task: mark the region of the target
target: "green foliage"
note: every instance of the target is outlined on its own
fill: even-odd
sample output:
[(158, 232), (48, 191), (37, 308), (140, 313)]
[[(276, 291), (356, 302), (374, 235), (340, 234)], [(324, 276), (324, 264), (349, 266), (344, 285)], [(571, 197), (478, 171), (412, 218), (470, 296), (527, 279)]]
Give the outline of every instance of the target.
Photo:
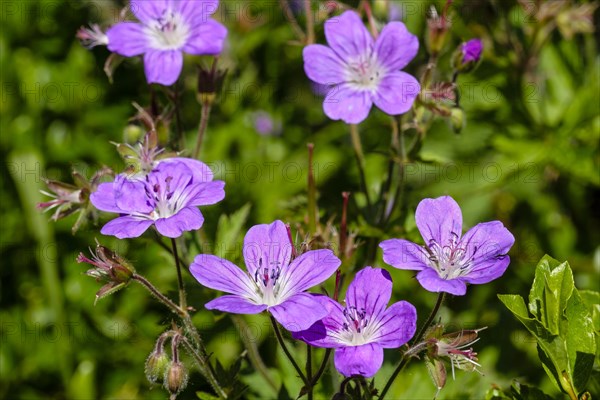
[[(567, 262), (562, 263), (546, 255), (537, 265), (534, 282), (530, 292), (528, 307), (520, 295), (501, 295), (497, 296), (537, 340), (539, 356), (545, 370), (557, 387), (574, 399), (578, 399), (585, 391), (591, 374), (595, 356), (598, 331), (595, 331), (591, 308), (586, 306), (579, 292), (575, 287), (571, 268)], [(595, 298), (599, 293), (592, 292), (586, 294), (586, 298)]]

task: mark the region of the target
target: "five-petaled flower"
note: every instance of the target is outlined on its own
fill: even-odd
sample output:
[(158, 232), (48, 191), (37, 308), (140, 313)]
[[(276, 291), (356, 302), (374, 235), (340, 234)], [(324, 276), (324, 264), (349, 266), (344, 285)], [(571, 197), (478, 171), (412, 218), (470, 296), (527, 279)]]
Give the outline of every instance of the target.
[(392, 282), (389, 274), (386, 270), (367, 267), (358, 272), (348, 288), (346, 295), (345, 307), (325, 296), (320, 296), (324, 308), (330, 311), (328, 315), (305, 331), (292, 333), (294, 337), (317, 347), (335, 348), (334, 361), (336, 369), (345, 376), (360, 375), (366, 377), (373, 377), (383, 364), (383, 348), (399, 348), (409, 341), (415, 333), (417, 316), (415, 307), (406, 301), (399, 301), (387, 308), (392, 292)]
[(172, 85), (178, 78), (183, 66), (183, 53), (195, 55), (217, 55), (221, 53), (228, 30), (220, 23), (208, 17), (216, 11), (218, 4), (218, 0), (135, 0), (130, 3), (130, 9), (140, 22), (119, 22), (106, 31), (108, 49), (113, 52), (126, 57), (144, 55), (144, 64), (146, 76), (148, 83), (158, 83), (164, 85)]
[(256, 314), (266, 310), (287, 330), (294, 331), (306, 329), (328, 314), (316, 296), (304, 291), (323, 282), (334, 273), (341, 263), (331, 250), (322, 249), (309, 251), (291, 260), (293, 245), (290, 241), (286, 227), (280, 220), (269, 224), (256, 225), (247, 232), (244, 241), (243, 251), (247, 272), (243, 271), (231, 262), (212, 255), (198, 255), (190, 267), (190, 272), (204, 286), (231, 294), (216, 298), (205, 305), (206, 309), (241, 314)]
[(212, 181), (212, 173), (208, 167), (199, 161), (185, 158), (173, 158), (158, 161), (154, 169), (146, 175), (132, 177), (125, 174), (118, 175), (114, 182), (101, 184), (90, 198), (93, 205), (101, 211), (116, 213), (121, 215), (103, 226), (101, 233), (107, 235), (113, 235), (121, 239), (126, 238), (138, 237), (154, 224), (160, 235), (172, 238), (179, 237), (185, 231), (196, 230), (202, 226), (204, 219), (197, 206), (216, 204), (225, 197), (223, 181)]
[(514, 242), (514, 236), (498, 221), (481, 223), (472, 228), (461, 238), (462, 228), (462, 214), (458, 204), (449, 195), (435, 199), (425, 199), (420, 202), (416, 211), (416, 224), (426, 244), (424, 247), (403, 239), (391, 239), (383, 241), (380, 246), (383, 250), (383, 260), (396, 268), (419, 271), (416, 278), (426, 290), (434, 292), (445, 292), (455, 295), (464, 295), (466, 291), (466, 284), (480, 284), (487, 283), (501, 276), (509, 265), (510, 259), (507, 254)]
[(362, 122), (368, 115), (373, 103), (387, 114), (396, 115), (408, 112), (420, 90), (420, 85), (414, 77), (401, 71), (417, 54), (419, 46), (417, 37), (410, 33), (402, 22), (390, 22), (385, 26), (376, 40), (369, 33), (356, 12), (347, 11), (338, 17), (332, 18), (325, 22), (325, 34), (329, 47), (317, 44), (308, 46), (303, 50), (304, 68), (307, 76), (317, 83), (331, 86), (324, 101), (324, 112), (329, 118), (354, 124)]

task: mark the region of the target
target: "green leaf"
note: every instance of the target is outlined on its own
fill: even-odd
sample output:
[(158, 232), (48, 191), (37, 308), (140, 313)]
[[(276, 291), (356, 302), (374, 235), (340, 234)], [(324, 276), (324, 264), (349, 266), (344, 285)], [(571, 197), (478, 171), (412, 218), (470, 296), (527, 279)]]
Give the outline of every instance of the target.
[[(574, 399), (580, 394), (584, 392), (592, 370), (596, 349), (596, 336), (591, 312), (574, 285), (572, 270), (567, 262), (561, 263), (545, 255), (537, 265), (533, 284), (529, 296), (528, 308), (522, 297), (517, 295), (498, 295), (501, 301), (529, 331), (537, 339), (539, 356), (545, 371), (558, 387)], [(595, 295), (586, 292), (585, 296), (590, 301), (598, 300)], [(534, 317), (529, 316), (528, 309)]]
[(572, 273), (567, 263), (561, 263), (545, 255), (538, 264), (532, 288), (529, 297), (529, 310), (535, 317), (539, 321), (554, 335), (558, 335), (559, 331), (559, 321), (566, 307), (567, 302), (574, 288), (574, 282)]
[(219, 400), (219, 397), (217, 397), (209, 393), (205, 392), (196, 392), (196, 396), (197, 396), (199, 400)]
[(251, 206), (250, 204), (246, 204), (229, 216), (221, 215), (218, 224), (215, 241), (217, 248), (226, 249), (234, 243), (236, 243), (242, 229), (248, 217)]

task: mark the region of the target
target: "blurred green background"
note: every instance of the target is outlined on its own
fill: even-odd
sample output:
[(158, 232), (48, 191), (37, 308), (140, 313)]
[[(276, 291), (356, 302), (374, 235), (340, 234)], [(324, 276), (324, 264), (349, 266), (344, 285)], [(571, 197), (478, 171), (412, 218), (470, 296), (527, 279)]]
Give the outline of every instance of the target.
[[(146, 382), (142, 366), (157, 337), (170, 323), (166, 312), (136, 284), (94, 304), (94, 295), (101, 285), (83, 274), (87, 268), (74, 262), (76, 255), (98, 241), (131, 259), (139, 271), (173, 296), (177, 279), (170, 256), (147, 237), (124, 241), (102, 236), (91, 223), (72, 235), (73, 216), (54, 224), (34, 206), (44, 199), (42, 177), (69, 182), (72, 167), (89, 176), (103, 164), (122, 171), (123, 165), (112, 143), (138, 140), (141, 130), (128, 120), (135, 114), (132, 101), (147, 106), (151, 97), (140, 60), (126, 59), (117, 69), (110, 85), (102, 69), (109, 52), (104, 48), (85, 49), (74, 36), (80, 26), (93, 22), (105, 27), (116, 22), (123, 3), (107, 1), (2, 1), (0, 61), (2, 76), (0, 136), (1, 172), (0, 289), (0, 399), (135, 399), (166, 398), (165, 391)], [(492, 384), (507, 388), (514, 378), (558, 395), (539, 365), (534, 342), (495, 297), (497, 293), (527, 294), (538, 259), (546, 253), (571, 263), (578, 288), (598, 290), (600, 267), (600, 118), (598, 38), (588, 30), (599, 14), (585, 2), (566, 1), (545, 20), (537, 14), (544, 1), (456, 1), (451, 5), (451, 40), (439, 61), (436, 81), (451, 79), (450, 54), (462, 41), (481, 36), (484, 43), (484, 60), (478, 69), (457, 79), (468, 124), (458, 136), (442, 118), (434, 120), (419, 155), (406, 166), (407, 189), (403, 215), (398, 212), (385, 232), (368, 226), (360, 216), (361, 196), (352, 196), (349, 212), (350, 227), (364, 244), (369, 236), (420, 239), (414, 223), (414, 208), (422, 198), (450, 194), (461, 204), (466, 228), (482, 221), (500, 219), (516, 237), (511, 266), (501, 280), (470, 288), (466, 296), (449, 299), (442, 311), (442, 319), (458, 329), (489, 326), (476, 346), (485, 376), (459, 371), (439, 398), (482, 398)], [(223, 1), (216, 15), (230, 31), (219, 65), (228, 69), (226, 82), (212, 113), (202, 157), (226, 183), (226, 200), (203, 210), (206, 221), (200, 237), (203, 249), (240, 263), (242, 235), (249, 226), (278, 219), (302, 225), (306, 215), (307, 143), (315, 143), (315, 167), (321, 219), (339, 224), (342, 191), (359, 191), (358, 175), (346, 125), (328, 120), (322, 112), (322, 99), (313, 93), (303, 70), (301, 50), (276, 1)], [(204, 311), (202, 305), (215, 295), (185, 276), (191, 304), (199, 311), (193, 317), (215, 356), (228, 366), (243, 353), (240, 335), (228, 317)], [(375, 192), (385, 175), (390, 138), (389, 117), (376, 109), (360, 128), (367, 159), (367, 179)], [(373, 9), (379, 20), (400, 16), (422, 44), (418, 57), (405, 69), (418, 77), (427, 60), (424, 42), (426, 13), (432, 3), (440, 10), (443, 2), (417, 1), (374, 2)], [(277, 383), (282, 380), (293, 399), (301, 385), (278, 350), (266, 317), (246, 317), (250, 333)], [(194, 93), (197, 81), (196, 64), (211, 61), (187, 56), (181, 81), (182, 123), (191, 148), (201, 110)], [(435, 392), (423, 364), (415, 361), (396, 382), (389, 398), (432, 398)], [(423, 319), (435, 301), (435, 295), (422, 290), (409, 271), (393, 271), (395, 298), (413, 302)], [(278, 395), (244, 360), (241, 373), (249, 398), (274, 398)], [(219, 243), (214, 240), (219, 219), (236, 212), (246, 204), (248, 213), (243, 229)], [(267, 112), (282, 129), (276, 134), (260, 135), (255, 127), (256, 112)], [(196, 371), (181, 398), (195, 398), (194, 391), (209, 389)], [(390, 349), (376, 381), (382, 386), (399, 354)], [(323, 43), (322, 21), (326, 16), (325, 4), (314, 2), (319, 43)], [(350, 269), (364, 266), (364, 246), (359, 247)], [(322, 388), (330, 394), (337, 374), (327, 373)], [(166, 103), (164, 94), (155, 87), (159, 102)], [(379, 253), (374, 265), (384, 267)]]

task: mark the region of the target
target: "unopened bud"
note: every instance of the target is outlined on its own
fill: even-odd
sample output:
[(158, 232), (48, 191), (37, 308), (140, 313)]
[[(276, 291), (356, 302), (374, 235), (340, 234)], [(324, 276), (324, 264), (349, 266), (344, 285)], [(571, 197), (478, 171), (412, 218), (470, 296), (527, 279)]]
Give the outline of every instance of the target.
[(169, 368), (171, 362), (167, 354), (161, 349), (158, 349), (150, 353), (146, 361), (145, 368), (145, 373), (148, 380), (152, 383), (163, 383), (164, 378), (166, 373)]
[(188, 379), (188, 373), (183, 363), (178, 361), (172, 363), (169, 367), (164, 376), (164, 386), (172, 395), (176, 395), (182, 391), (186, 387)]
[(476, 68), (480, 61), (483, 50), (483, 44), (481, 39), (473, 39), (461, 44), (455, 51), (452, 58), (452, 65), (455, 71), (459, 73), (466, 73), (471, 71)]
[(430, 54), (435, 57), (441, 52), (445, 45), (448, 38), (448, 34), (450, 26), (450, 23), (446, 15), (448, 4), (442, 15), (438, 14), (434, 6), (431, 6), (427, 23), (428, 30), (427, 31), (426, 42), (427, 48)]
[(215, 100), (217, 95), (221, 90), (227, 71), (228, 70), (220, 70), (216, 68), (216, 59), (210, 69), (199, 67), (198, 80), (197, 98), (201, 105), (212, 104)]
[(454, 107), (451, 111), (450, 116), (450, 122), (453, 130), (456, 134), (460, 133), (466, 124), (466, 114), (462, 109), (458, 107)]

